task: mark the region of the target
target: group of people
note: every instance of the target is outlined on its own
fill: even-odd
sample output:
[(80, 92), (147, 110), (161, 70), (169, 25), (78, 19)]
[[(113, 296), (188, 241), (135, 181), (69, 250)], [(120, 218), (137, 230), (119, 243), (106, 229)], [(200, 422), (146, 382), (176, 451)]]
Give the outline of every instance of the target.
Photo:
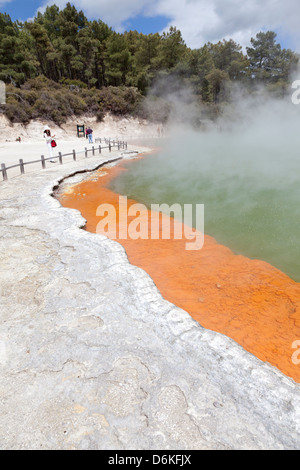
[[(43, 134), (43, 138), (45, 139), (47, 147), (48, 147), (49, 157), (52, 159), (53, 157), (53, 148), (56, 147), (55, 136), (56, 135), (52, 135), (49, 126), (45, 126)], [(93, 143), (93, 130), (89, 127), (87, 127), (85, 133), (86, 131), (86, 137), (89, 141), (89, 143)], [(53, 160), (50, 160), (50, 162), (54, 162), (55, 163)]]

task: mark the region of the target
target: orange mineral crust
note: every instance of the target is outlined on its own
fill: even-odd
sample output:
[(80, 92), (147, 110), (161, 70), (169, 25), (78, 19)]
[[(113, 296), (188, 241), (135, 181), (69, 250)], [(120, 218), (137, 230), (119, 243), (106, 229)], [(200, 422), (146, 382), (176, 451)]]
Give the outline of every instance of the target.
[[(152, 278), (164, 298), (186, 311), (204, 327), (221, 333), (233, 339), (256, 357), (275, 366), (285, 374), (300, 383), (300, 343), (300, 286), (285, 274), (267, 263), (259, 260), (252, 260), (240, 255), (235, 255), (230, 249), (217, 243), (211, 236), (205, 235), (203, 249), (194, 251), (186, 251), (186, 239), (172, 239), (166, 240), (136, 239), (117, 239), (114, 234), (103, 231), (106, 236), (116, 239), (124, 246), (130, 263), (144, 269)], [(102, 217), (96, 214), (98, 206), (104, 203), (113, 205), (119, 219), (119, 196), (107, 188), (108, 183), (122, 171), (126, 171), (126, 164), (98, 170), (92, 177), (67, 189), (60, 197), (62, 206), (79, 210), (87, 221), (86, 230), (95, 233)], [(150, 219), (150, 211), (146, 210), (142, 217)], [(128, 208), (137, 201), (127, 200)], [(135, 218), (127, 217), (127, 226)], [(120, 229), (124, 231), (128, 227), (118, 227), (117, 234)], [(160, 220), (162, 224), (167, 215)]]

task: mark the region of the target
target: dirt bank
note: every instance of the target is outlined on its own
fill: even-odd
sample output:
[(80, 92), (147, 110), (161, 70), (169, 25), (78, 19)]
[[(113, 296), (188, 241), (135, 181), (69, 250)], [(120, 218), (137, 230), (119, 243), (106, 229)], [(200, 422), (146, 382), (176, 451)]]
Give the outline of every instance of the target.
[(71, 116), (61, 127), (50, 121), (42, 120), (38, 120), (32, 121), (27, 125), (19, 123), (11, 123), (4, 115), (0, 115), (0, 142), (16, 142), (17, 137), (21, 137), (22, 142), (34, 142), (41, 139), (44, 126), (48, 125), (56, 136), (58, 140), (72, 140), (77, 137), (77, 125), (91, 126), (95, 136), (103, 136), (114, 139), (122, 138), (152, 137), (158, 137), (157, 128), (158, 124), (149, 123), (148, 121), (131, 117), (119, 117), (107, 114), (102, 122), (97, 122), (97, 118), (85, 115), (79, 117)]

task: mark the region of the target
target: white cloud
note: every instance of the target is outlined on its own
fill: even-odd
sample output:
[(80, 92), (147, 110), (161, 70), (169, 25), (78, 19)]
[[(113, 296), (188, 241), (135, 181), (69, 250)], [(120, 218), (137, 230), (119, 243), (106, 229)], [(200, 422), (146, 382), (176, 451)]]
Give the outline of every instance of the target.
[(226, 38), (232, 38), (244, 46), (249, 44), (250, 38), (260, 31), (270, 29), (292, 34), (298, 39), (300, 38), (299, 31), (300, 4), (299, 0), (219, 0), (175, 0), (161, 0), (157, 3), (156, 10), (159, 14), (171, 15), (171, 20), (169, 25), (174, 24), (180, 29), (187, 45), (193, 48), (199, 47), (204, 43), (208, 41), (214, 42)]
[[(189, 0), (72, 0), (76, 7), (83, 10), (88, 18), (100, 18), (108, 24), (119, 31), (123, 31), (123, 26), (129, 19), (141, 14), (149, 16), (163, 15), (170, 19), (167, 30), (171, 24), (181, 30), (183, 38), (189, 47), (198, 48), (208, 41), (215, 42), (224, 38), (231, 38), (243, 46), (248, 45), (250, 40), (257, 32), (268, 29), (277, 31), (295, 38), (295, 43), (300, 44), (299, 22), (300, 12), (300, 0)], [(67, 2), (63, 0), (49, 1), (42, 6), (55, 3), (62, 8)]]
[(10, 3), (12, 0), (0, 0), (0, 8), (4, 8), (6, 4)]

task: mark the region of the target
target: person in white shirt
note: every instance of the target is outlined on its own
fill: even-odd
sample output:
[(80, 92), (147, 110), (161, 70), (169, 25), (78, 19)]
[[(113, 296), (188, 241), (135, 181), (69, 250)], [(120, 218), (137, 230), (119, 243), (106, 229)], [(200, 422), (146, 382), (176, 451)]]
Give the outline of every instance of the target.
[[(53, 158), (53, 149), (51, 144), (52, 140), (56, 137), (55, 136), (54, 134), (52, 137), (50, 128), (47, 125), (44, 129), (44, 131), (43, 136), (46, 142), (46, 146), (47, 145), (50, 158)], [(55, 163), (54, 161), (50, 160), (50, 161)]]

